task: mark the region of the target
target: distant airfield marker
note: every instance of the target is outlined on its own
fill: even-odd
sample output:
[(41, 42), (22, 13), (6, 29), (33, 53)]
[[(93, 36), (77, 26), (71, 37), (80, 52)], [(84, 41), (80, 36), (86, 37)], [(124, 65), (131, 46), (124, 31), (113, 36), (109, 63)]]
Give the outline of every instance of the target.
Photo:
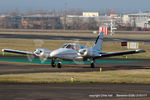
[(102, 68), (100, 66), (100, 72), (102, 72)]
[(74, 80), (74, 77), (71, 77), (71, 81), (73, 84)]
[(127, 44), (127, 48), (130, 49), (138, 49), (139, 47), (139, 42), (128, 42)]

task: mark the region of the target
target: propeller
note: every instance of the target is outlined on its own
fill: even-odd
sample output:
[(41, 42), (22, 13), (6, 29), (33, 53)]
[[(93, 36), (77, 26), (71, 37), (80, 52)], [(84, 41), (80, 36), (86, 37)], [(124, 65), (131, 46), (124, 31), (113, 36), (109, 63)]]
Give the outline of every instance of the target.
[[(33, 43), (34, 47), (38, 48), (42, 46), (43, 45), (43, 41), (38, 39), (37, 40), (33, 40)], [(37, 50), (36, 50), (33, 52), (35, 55), (31, 55), (29, 54), (28, 53), (27, 57), (30, 62), (34, 61), (32, 60), (35, 59), (35, 56), (36, 55), (37, 56), (35, 52), (37, 52)]]
[(84, 56), (87, 54), (87, 49), (80, 49), (79, 51), (79, 55)]
[(42, 56), (39, 57), (42, 64), (43, 63), (48, 59), (48, 56), (43, 56), (45, 57)]
[(27, 58), (30, 62), (34, 61), (32, 60), (36, 58), (35, 57), (34, 55), (29, 55), (28, 53)]
[(79, 48), (80, 49), (78, 45), (80, 44), (80, 39), (76, 39), (74, 42), (74, 49), (78, 52), (79, 52)]
[(44, 63), (48, 58), (51, 51), (46, 49), (36, 49), (34, 53), (34, 54), (40, 58), (41, 63)]
[[(36, 48), (35, 51), (33, 52), (35, 55), (27, 55), (28, 60), (32, 62), (34, 58), (35, 59), (35, 55), (39, 57), (39, 59), (40, 59), (41, 63), (44, 63), (48, 59), (48, 55), (44, 55), (44, 51), (45, 49), (41, 49), (41, 47), (44, 45), (44, 41), (43, 40), (37, 39), (36, 40), (33, 40), (34, 47)], [(37, 49), (37, 48), (39, 48)], [(44, 56), (43, 55), (44, 55)]]
[[(93, 48), (94, 44), (94, 42), (90, 41), (86, 41), (85, 47), (89, 47), (88, 48), (84, 48), (79, 50), (78, 52), (78, 56), (79, 55), (83, 57), (84, 57), (89, 54), (87, 53), (90, 51), (87, 51), (91, 48)], [(90, 61), (90, 59), (86, 59), (89, 61)], [(91, 56), (92, 54), (91, 53), (93, 52), (90, 52)], [(84, 61), (84, 63), (85, 63), (85, 62)]]
[[(37, 50), (33, 53), (35, 54), (39, 53), (40, 55), (39, 54), (39, 58), (41, 62), (42, 63), (43, 63), (48, 59), (48, 55), (41, 56), (45, 53), (44, 52), (42, 49), (35, 49)], [(44, 45), (44, 41), (39, 39), (35, 39), (37, 40), (34, 40), (34, 43), (36, 48), (40, 48)]]
[[(77, 52), (78, 55), (80, 55), (80, 45), (81, 41), (80, 43), (81, 40), (80, 39), (76, 39), (75, 41), (74, 39), (73, 45), (74, 43), (74, 48)], [(84, 62), (80, 63), (82, 62), (80, 62), (76, 59), (75, 59), (72, 61), (76, 64), (84, 64)]]

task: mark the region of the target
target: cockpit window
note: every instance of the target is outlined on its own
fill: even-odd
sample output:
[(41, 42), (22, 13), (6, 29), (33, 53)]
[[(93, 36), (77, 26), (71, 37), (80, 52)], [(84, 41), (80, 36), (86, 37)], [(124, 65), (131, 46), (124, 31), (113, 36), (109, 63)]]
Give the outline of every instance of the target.
[(66, 48), (71, 49), (78, 51), (80, 49), (80, 45), (76, 44), (64, 44), (66, 45), (62, 46), (62, 48)]
[(65, 47), (68, 48), (72, 48), (72, 46), (73, 45), (69, 44)]

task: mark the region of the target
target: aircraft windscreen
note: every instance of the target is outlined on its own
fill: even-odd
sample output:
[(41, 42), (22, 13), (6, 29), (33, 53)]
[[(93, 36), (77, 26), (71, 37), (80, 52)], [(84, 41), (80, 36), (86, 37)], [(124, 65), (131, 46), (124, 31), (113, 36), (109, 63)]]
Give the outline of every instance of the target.
[(69, 44), (65, 47), (67, 48), (69, 48), (67, 49), (74, 47), (70, 44)]
[(66, 44), (61, 47), (63, 48), (72, 48), (72, 45), (70, 44)]
[(71, 49), (75, 50), (79, 50), (80, 48), (80, 46), (76, 44), (66, 44), (61, 47), (63, 48)]

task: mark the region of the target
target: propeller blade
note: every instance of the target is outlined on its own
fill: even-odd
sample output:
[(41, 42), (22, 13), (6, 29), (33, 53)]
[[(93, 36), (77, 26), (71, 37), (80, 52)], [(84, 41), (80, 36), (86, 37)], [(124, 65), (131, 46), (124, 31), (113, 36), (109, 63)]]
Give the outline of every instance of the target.
[(35, 60), (35, 56), (33, 55), (27, 55), (27, 59), (31, 62), (33, 61), (34, 58)]
[(43, 56), (39, 56), (41, 63), (44, 63), (48, 58), (48, 56), (42, 57)]

